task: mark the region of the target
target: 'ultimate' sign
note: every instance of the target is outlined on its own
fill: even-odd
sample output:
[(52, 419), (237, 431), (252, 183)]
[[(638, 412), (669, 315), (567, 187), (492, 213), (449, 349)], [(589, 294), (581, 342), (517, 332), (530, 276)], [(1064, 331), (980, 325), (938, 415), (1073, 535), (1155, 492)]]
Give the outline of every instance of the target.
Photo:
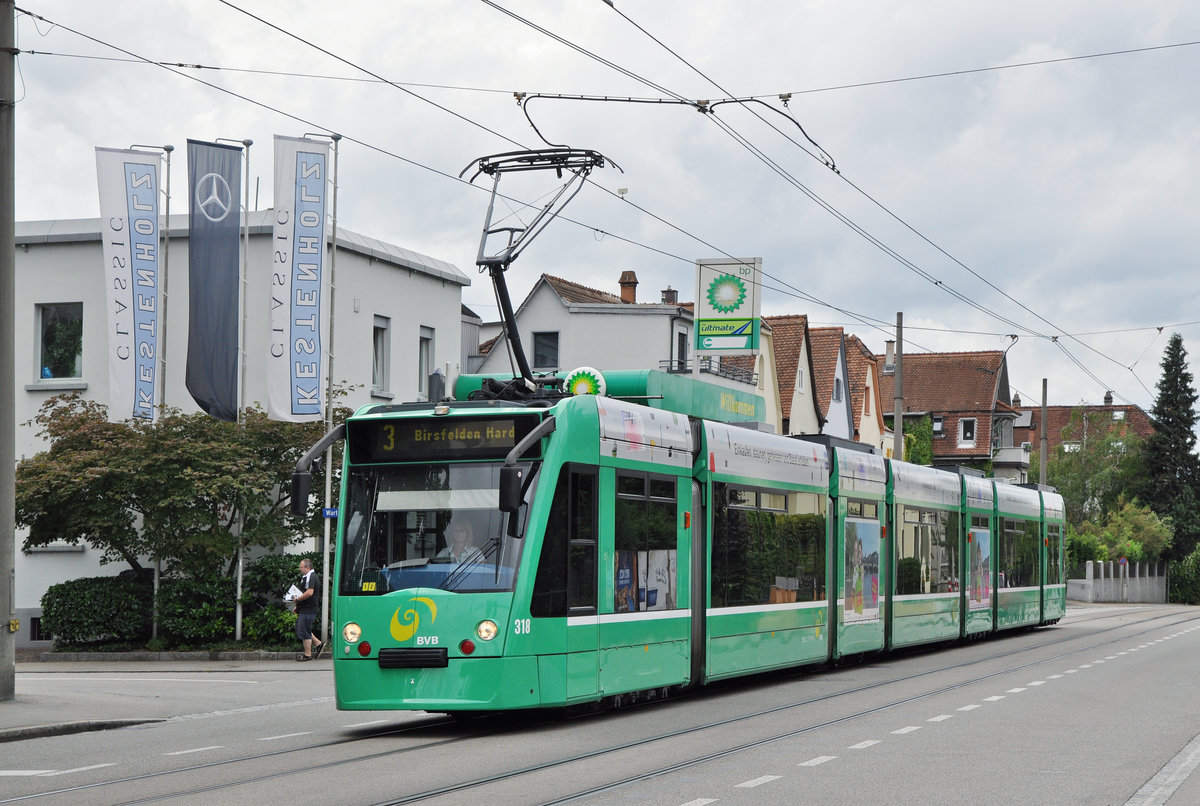
[(327, 285), (324, 271), (328, 146), (301, 138), (275, 136), (275, 219), (273, 233), (270, 325), (271, 335), (267, 361), (268, 415), (271, 419), (296, 422), (321, 420), (323, 414), (326, 367), (325, 356), (329, 331)]

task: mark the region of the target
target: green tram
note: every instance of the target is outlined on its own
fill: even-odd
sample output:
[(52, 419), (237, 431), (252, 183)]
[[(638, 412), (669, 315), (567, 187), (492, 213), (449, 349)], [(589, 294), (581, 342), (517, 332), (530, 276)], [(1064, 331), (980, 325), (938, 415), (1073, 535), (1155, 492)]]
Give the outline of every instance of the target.
[[(721, 408), (731, 417), (750, 418), (761, 403), (734, 400), (728, 390), (645, 372), (624, 383), (642, 402), (588, 394), (519, 400), (477, 399), (364, 407), (309, 452), (293, 477), (293, 502), (308, 504), (308, 466), (330, 443), (346, 439), (331, 594), (336, 705), (343, 710), (411, 709), (443, 712), (554, 707), (642, 696), (723, 679), (913, 645), (985, 636), (998, 630), (1054, 623), (1065, 613), (1062, 498), (1052, 493), (899, 462), (842, 446), (768, 434), (742, 424), (705, 419)], [(456, 392), (465, 399), (479, 379), (461, 378)]]

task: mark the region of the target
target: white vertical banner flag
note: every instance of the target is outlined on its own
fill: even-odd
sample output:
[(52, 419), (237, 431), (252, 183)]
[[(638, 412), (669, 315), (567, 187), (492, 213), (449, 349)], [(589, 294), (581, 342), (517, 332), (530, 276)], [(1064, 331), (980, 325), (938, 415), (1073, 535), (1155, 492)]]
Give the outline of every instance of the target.
[(109, 331), (109, 420), (117, 423), (133, 418), (156, 419), (155, 399), (158, 358), (158, 318), (160, 281), (159, 236), (159, 179), (160, 157), (157, 153), (101, 148), (96, 149), (101, 221), (101, 239), (105, 264)]
[(274, 139), (275, 200), (270, 297), (270, 335), (267, 362), (268, 418), (296, 422), (321, 420), (324, 414), (329, 326), (329, 293), (325, 259), (327, 190), (328, 144), (276, 135)]

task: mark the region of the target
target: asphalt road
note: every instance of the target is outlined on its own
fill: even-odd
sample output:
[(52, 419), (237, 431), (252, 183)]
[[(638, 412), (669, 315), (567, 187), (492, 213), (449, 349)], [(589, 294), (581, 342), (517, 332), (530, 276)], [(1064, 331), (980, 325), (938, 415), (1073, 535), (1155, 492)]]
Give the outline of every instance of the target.
[(460, 723), (433, 714), (335, 711), (329, 664), (240, 664), (226, 669), (87, 668), (30, 672), (18, 669), (18, 691), (29, 700), (105, 703), (162, 720), (133, 727), (0, 743), (0, 803), (439, 803), (730, 804), (1101, 804), (1200, 803), (1200, 739), (1200, 609), (1139, 605), (1127, 608), (1072, 608), (1059, 626), (951, 647), (872, 659), (835, 669), (773, 675), (725, 684), (692, 696), (595, 715), (528, 714)]

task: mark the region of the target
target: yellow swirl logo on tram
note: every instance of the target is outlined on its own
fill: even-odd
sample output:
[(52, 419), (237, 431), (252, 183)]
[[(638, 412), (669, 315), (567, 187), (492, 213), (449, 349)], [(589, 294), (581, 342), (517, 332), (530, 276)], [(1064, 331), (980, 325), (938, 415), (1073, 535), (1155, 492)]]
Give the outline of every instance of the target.
[[(400, 620), (400, 612), (402, 606), (394, 612), (390, 625), (390, 632), (393, 638), (401, 642), (409, 641), (418, 631), (420, 621), (418, 612), (416, 608), (410, 608), (404, 611), (403, 624)], [(424, 603), (430, 612), (430, 623), (436, 622), (437, 610), (435, 602), (427, 597), (414, 597), (408, 601)]]

